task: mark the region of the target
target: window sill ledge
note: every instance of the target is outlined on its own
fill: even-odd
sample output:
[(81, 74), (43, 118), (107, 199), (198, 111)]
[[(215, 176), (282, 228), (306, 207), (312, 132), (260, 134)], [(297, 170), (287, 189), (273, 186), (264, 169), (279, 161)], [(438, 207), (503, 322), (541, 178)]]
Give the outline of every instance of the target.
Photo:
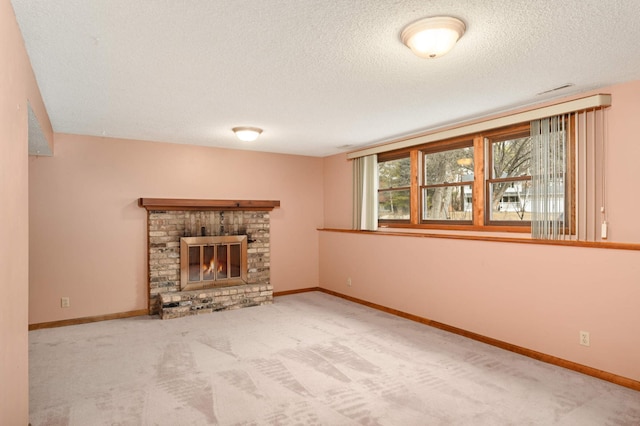
[(410, 230), (397, 228), (392, 230), (389, 228), (380, 229), (376, 231), (368, 231), (334, 228), (318, 228), (318, 231), (325, 232), (348, 233), (370, 235), (402, 237), (435, 238), (480, 241), (528, 244), (559, 246), (577, 247), (640, 251), (640, 244), (636, 243), (605, 242), (601, 241), (545, 240), (533, 239), (528, 235), (511, 236), (493, 235), (478, 235), (478, 233), (466, 233), (440, 232), (435, 231), (431, 232), (426, 232), (414, 229)]

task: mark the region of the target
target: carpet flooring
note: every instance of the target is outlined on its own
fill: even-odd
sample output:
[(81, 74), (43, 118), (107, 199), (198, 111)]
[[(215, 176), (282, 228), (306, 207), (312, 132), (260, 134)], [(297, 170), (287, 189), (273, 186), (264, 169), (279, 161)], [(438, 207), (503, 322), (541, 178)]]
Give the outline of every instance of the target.
[(32, 425), (359, 425), (640, 425), (640, 392), (576, 373), (318, 292), (277, 297), (275, 304), (165, 321), (152, 317), (139, 317), (35, 331), (30, 331), (30, 420)]

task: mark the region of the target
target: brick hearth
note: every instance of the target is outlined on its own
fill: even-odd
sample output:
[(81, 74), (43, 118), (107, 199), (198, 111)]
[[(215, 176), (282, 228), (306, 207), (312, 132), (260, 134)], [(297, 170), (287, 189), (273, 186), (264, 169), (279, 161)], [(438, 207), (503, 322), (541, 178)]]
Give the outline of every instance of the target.
[(168, 319), (204, 313), (209, 313), (217, 311), (234, 309), (270, 303), (272, 303), (273, 287), (268, 283), (267, 285), (245, 285), (229, 287), (222, 287), (181, 292), (167, 292), (159, 294), (160, 302), (160, 315), (162, 319)]

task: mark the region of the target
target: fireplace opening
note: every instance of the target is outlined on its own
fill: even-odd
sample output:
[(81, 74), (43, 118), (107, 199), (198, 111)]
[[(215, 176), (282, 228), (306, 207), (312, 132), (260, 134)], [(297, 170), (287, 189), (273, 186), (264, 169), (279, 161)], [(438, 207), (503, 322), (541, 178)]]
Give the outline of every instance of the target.
[(184, 237), (180, 239), (181, 281), (181, 291), (192, 290), (221, 286), (241, 285), (247, 283), (247, 235), (242, 235), (231, 236)]

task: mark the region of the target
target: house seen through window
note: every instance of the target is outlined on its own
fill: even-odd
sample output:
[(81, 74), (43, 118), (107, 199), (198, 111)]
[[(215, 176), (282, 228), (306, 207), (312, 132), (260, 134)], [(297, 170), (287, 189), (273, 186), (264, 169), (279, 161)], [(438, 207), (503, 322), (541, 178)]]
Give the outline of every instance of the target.
[(532, 148), (531, 137), (528, 131), (517, 134), (512, 134), (497, 138), (487, 138), (486, 140), (490, 169), (487, 177), (489, 217), (487, 218), (489, 223), (512, 222), (531, 222), (531, 160)]

